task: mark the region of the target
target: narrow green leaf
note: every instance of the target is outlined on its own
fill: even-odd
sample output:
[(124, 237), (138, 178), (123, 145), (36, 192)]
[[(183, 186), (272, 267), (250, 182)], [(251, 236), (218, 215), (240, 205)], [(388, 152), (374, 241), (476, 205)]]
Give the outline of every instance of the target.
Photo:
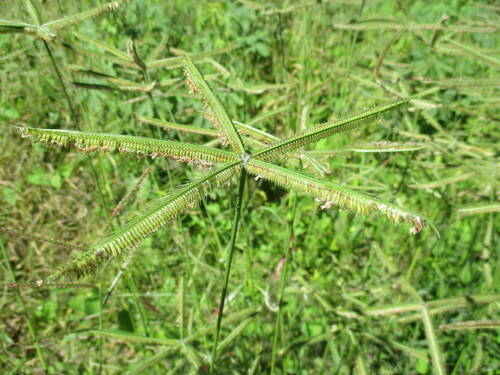
[(72, 276), (81, 277), (94, 273), (98, 266), (108, 259), (122, 253), (131, 248), (138, 246), (143, 240), (179, 214), (188, 206), (197, 201), (210, 192), (214, 187), (229, 183), (240, 168), (240, 162), (235, 162), (227, 165), (175, 191), (166, 197), (160, 199), (147, 209), (139, 216), (121, 228), (112, 235), (87, 252), (61, 268), (49, 277), (47, 281), (52, 282), (66, 276)]
[(136, 45), (134, 41), (130, 39), (130, 40), (127, 41), (127, 51), (130, 58), (140, 70), (145, 71), (147, 70), (147, 67), (143, 60), (140, 57), (138, 53)]
[(37, 26), (41, 25), (42, 22), (41, 21), (39, 13), (35, 5), (32, 1), (33, 0), (25, 0), (23, 1), (26, 9), (30, 15), (34, 22)]
[(304, 147), (309, 144), (334, 135), (361, 127), (380, 117), (382, 113), (398, 108), (410, 101), (410, 97), (402, 100), (374, 108), (348, 118), (332, 121), (307, 129), (284, 141), (279, 142), (253, 156), (261, 160), (267, 160), (281, 156), (290, 152)]
[(233, 151), (241, 155), (245, 154), (245, 148), (240, 136), (228, 114), (228, 113), (222, 102), (218, 96), (214, 94), (210, 87), (194, 63), (188, 56), (184, 56), (185, 70), (190, 90), (199, 94), (203, 97), (206, 104), (213, 112), (212, 121), (221, 133), (220, 136), (232, 147)]
[(276, 184), (285, 188), (291, 188), (317, 199), (325, 201), (322, 208), (328, 208), (334, 205), (338, 206), (342, 209), (350, 209), (365, 215), (378, 211), (387, 217), (391, 222), (398, 223), (408, 222), (414, 225), (410, 230), (411, 233), (416, 234), (425, 227), (425, 222), (424, 218), (412, 212), (393, 204), (384, 201), (358, 192), (340, 185), (324, 181), (268, 163), (261, 161), (251, 159), (244, 164), (250, 173), (266, 179)]
[(87, 42), (93, 45), (102, 49), (107, 52), (112, 54), (118, 58), (121, 59), (126, 62), (131, 62), (129, 55), (128, 55), (124, 52), (118, 49), (100, 41), (75, 31), (73, 34), (74, 35), (79, 39)]
[(21, 28), (21, 29), (27, 27), (34, 27), (36, 26), (27, 23), (16, 21), (1, 19), (0, 20), (0, 27), (4, 27)]
[[(32, 48), (30, 47), (26, 47), (15, 51), (11, 53), (0, 57), (0, 63), (7, 61), (23, 54), (30, 49)], [(0, 29), (0, 34), (1, 32), (1, 27)]]
[(317, 150), (305, 151), (305, 153), (303, 154), (310, 156), (314, 158), (318, 158), (323, 159), (335, 157), (341, 157), (346, 158), (351, 156), (352, 155), (352, 151), (348, 149), (338, 149), (334, 150)]
[(270, 111), (269, 111), (257, 116), (246, 123), (249, 127), (250, 126), (268, 119), (287, 110), (290, 106), (286, 105)]
[(210, 166), (214, 163), (223, 162), (233, 162), (239, 160), (238, 156), (230, 152), (208, 147), (180, 142), (123, 135), (63, 130), (24, 128), (19, 128), (23, 137), (32, 138), (35, 142), (42, 141), (52, 146), (75, 147), (82, 151), (89, 153), (94, 152), (98, 150), (111, 151), (115, 150), (121, 153), (135, 153), (139, 156), (149, 156), (153, 158), (160, 157), (170, 157), (182, 162), (204, 166)]
[(446, 371), (444, 367), (444, 362), (442, 354), (433, 324), (431, 316), (427, 307), (424, 302), (422, 305), (422, 316), (423, 320), (429, 349), (435, 373), (438, 375), (446, 375)]

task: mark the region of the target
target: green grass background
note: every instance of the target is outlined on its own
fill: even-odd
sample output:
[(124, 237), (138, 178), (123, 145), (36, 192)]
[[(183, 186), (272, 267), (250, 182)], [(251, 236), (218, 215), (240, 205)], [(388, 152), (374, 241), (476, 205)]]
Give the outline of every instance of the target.
[[(364, 217), (333, 209), (321, 210), (318, 203), (253, 179), (248, 185), (230, 282), (226, 317), (251, 309), (255, 312), (222, 324), (221, 339), (230, 338), (219, 352), (218, 374), (270, 373), (274, 350), (277, 374), (375, 374), (385, 361), (405, 374), (435, 374), (425, 325), (416, 311), (367, 317), (366, 312), (379, 306), (394, 305), (400, 308), (417, 302), (404, 286), (406, 279), (433, 311), (432, 301), (453, 298), (431, 317), (446, 372), (492, 374), (500, 372), (499, 310), (500, 282), (498, 195), (499, 113), (499, 7), (492, 1), (341, 1), (253, 2), (132, 0), (126, 7), (71, 28), (122, 50), (133, 37), (142, 57), (157, 51), (159, 59), (173, 56), (172, 48), (194, 53), (215, 50), (238, 42), (239, 48), (213, 58), (230, 73), (211, 83), (236, 120), (246, 122), (281, 107), (279, 113), (254, 125), (283, 138), (299, 129), (302, 110), (308, 106), (311, 125), (402, 97), (416, 96), (410, 105), (363, 129), (319, 143), (318, 149), (339, 148), (357, 141), (421, 141), (426, 147), (418, 152), (365, 154), (331, 159), (328, 179), (361, 189), (421, 213), (437, 226), (441, 239), (429, 228), (416, 236), (377, 215)], [(195, 335), (205, 326), (211, 329), (170, 351), (142, 374), (205, 373), (214, 333), (213, 327), (222, 285), (225, 249), (228, 242), (237, 190), (234, 185), (214, 193), (142, 243), (103, 309), (100, 303), (125, 259), (114, 259), (81, 287), (39, 288), (6, 284), (33, 284), (75, 256), (76, 252), (1, 230), (0, 366), (6, 373), (91, 374), (121, 374), (139, 367), (165, 348), (120, 337), (99, 337), (98, 331), (177, 340)], [(169, 189), (200, 174), (198, 170), (172, 161), (141, 159), (126, 155), (96, 153), (89, 157), (98, 175), (94, 179), (86, 157), (74, 150), (53, 149), (21, 140), (12, 125), (76, 130), (56, 76), (40, 40), (21, 34), (0, 34), (0, 124), (2, 128), (0, 168), (0, 227), (91, 247), (104, 238), (108, 213), (135, 184), (147, 167), (153, 168), (118, 218), (116, 226)], [(85, 80), (70, 69), (70, 63), (140, 82), (137, 72), (63, 48), (63, 44), (95, 49), (64, 30), (51, 45), (84, 130), (160, 137), (206, 143), (208, 137), (164, 132), (137, 122), (133, 112), (154, 116), (150, 99), (132, 100), (145, 94), (75, 89), (69, 81)], [(170, 121), (206, 127), (212, 126), (199, 113), (203, 105), (180, 83), (154, 92), (159, 115)], [(284, 315), (276, 347), (273, 343), (277, 316), (275, 310), (279, 286), (276, 270), (291, 239), (292, 243), (282, 309)], [(96, 6), (100, 1), (54, 1), (38, 4), (46, 21)], [(0, 2), (1, 19), (30, 20), (21, 2)], [(486, 329), (440, 329), (441, 324), (491, 321)], [(153, 81), (184, 77), (181, 69), (151, 71)], [(218, 73), (213, 64), (199, 64), (203, 74)], [(95, 184), (99, 183), (109, 207), (104, 207)], [(434, 30), (445, 13), (444, 30)], [(392, 262), (398, 272), (390, 273), (386, 261)], [(396, 35), (395, 25), (407, 28)], [(35, 345), (32, 336), (45, 338)], [(289, 206), (297, 198), (295, 212)]]

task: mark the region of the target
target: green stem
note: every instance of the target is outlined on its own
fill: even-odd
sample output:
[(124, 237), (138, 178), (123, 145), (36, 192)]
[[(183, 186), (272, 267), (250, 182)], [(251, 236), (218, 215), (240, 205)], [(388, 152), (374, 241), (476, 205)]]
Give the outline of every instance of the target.
[[(293, 227), (297, 204), (296, 194), (291, 191), (289, 201), (289, 208), (288, 227), (287, 236), (285, 241), (284, 258), (284, 263), (280, 275), (280, 281), (278, 297), (278, 313), (275, 328), (273, 344), (271, 366), (270, 374), (274, 374), (278, 349), (278, 342), (283, 323), (283, 314), (282, 307), (284, 296), (285, 284), (287, 273), (289, 260), (290, 250), (292, 246)], [(283, 371), (284, 374), (287, 371)]]
[[(19, 291), (18, 287), (14, 287), (17, 297), (24, 313), (28, 330), (32, 338), (33, 338), (35, 347), (42, 366), (45, 369), (47, 369), (47, 365), (44, 358), (43, 354), (39, 345), (37, 336), (35, 331), (31, 323), (29, 313)], [(9, 260), (7, 252), (4, 245), (3, 241), (0, 240), (0, 247), (1, 247), (4, 259), (5, 259), (6, 267), (11, 277), (12, 283), (16, 284), (17, 282)]]
[(239, 184), (239, 192), (236, 205), (236, 209), (234, 215), (231, 235), (229, 247), (229, 252), (226, 264), (226, 267), (218, 315), (216, 329), (216, 334), (210, 364), (210, 374), (214, 373), (220, 330), (223, 315), (224, 305), (226, 297), (232, 261), (234, 253), (234, 248), (241, 212), (242, 203), (247, 175), (245, 168), (242, 167)]

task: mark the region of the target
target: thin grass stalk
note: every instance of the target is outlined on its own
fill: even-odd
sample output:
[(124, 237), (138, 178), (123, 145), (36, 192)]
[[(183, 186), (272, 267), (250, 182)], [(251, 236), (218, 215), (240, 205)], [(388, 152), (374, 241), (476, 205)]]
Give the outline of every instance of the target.
[(185, 316), (184, 318), (185, 312), (185, 280), (184, 276), (181, 276), (179, 288), (179, 302), (178, 306), (179, 310), (180, 320), (179, 325), (180, 323), (180, 336), (181, 340), (184, 340), (185, 336), (184, 327), (185, 329)]
[(444, 367), (444, 362), (441, 350), (437, 339), (436, 334), (430, 313), (425, 303), (422, 303), (422, 319), (424, 324), (426, 336), (433, 365), (434, 370), (437, 375), (446, 375), (446, 371)]
[(405, 31), (406, 31), (406, 28), (402, 27), (402, 28), (396, 30), (389, 40), (386, 44), (379, 57), (375, 68), (374, 71), (374, 78), (378, 78), (380, 68), (381, 68), (382, 63), (390, 48), (400, 35)]
[(215, 337), (210, 364), (209, 374), (213, 374), (214, 372), (217, 354), (217, 349), (225, 301), (227, 292), (231, 266), (234, 253), (234, 247), (241, 214), (242, 203), (247, 176), (246, 169), (242, 167), (241, 171), (239, 185), (239, 191), (236, 204), (236, 209), (234, 215), (231, 236), (229, 246), (229, 252), (227, 260), (222, 292), (220, 302), (216, 328)]
[[(275, 371), (276, 361), (278, 353), (278, 343), (280, 330), (283, 328), (283, 312), (282, 307), (289, 261), (292, 244), (294, 220), (297, 206), (297, 194), (293, 191), (290, 193), (288, 227), (287, 236), (285, 240), (284, 257), (284, 262), (283, 267), (280, 273), (280, 280), (278, 296), (278, 311), (274, 334), (272, 354), (271, 367), (270, 374), (273, 375)], [(286, 373), (285, 368), (282, 373)]]
[[(97, 373), (100, 375), (102, 373), (103, 355), (103, 348), (104, 338), (99, 336), (98, 341), (98, 346), (97, 350), (98, 354), (98, 361), (99, 365)], [(99, 305), (99, 316), (98, 327), (99, 331), (103, 331), (104, 319), (104, 308), (102, 302)], [(99, 282), (98, 295), (99, 301), (103, 301), (102, 297), (103, 297), (102, 293), (103, 289), (103, 272), (99, 272)]]
[[(187, 266), (187, 272), (188, 280), (191, 284), (191, 292), (193, 297), (195, 309), (199, 319), (202, 330), (205, 326), (204, 316), (200, 304), (198, 294), (196, 286), (196, 282), (193, 273), (193, 267), (191, 262), (191, 258), (188, 249), (188, 243), (184, 233), (181, 220), (177, 220), (177, 223), (182, 234), (183, 242), (182, 250), (184, 254)], [(205, 350), (208, 351), (209, 349), (209, 345), (207, 335), (203, 334), (203, 338)]]
[[(22, 298), (18, 288), (16, 286), (15, 291), (18, 300), (22, 308), (25, 318), (28, 330), (31, 336), (34, 341), (34, 345), (42, 366), (46, 371), (47, 365), (44, 358), (43, 354), (39, 345), (36, 333), (31, 322), (30, 316), (23, 299)], [(2, 254), (5, 260), (6, 267), (13, 283), (16, 284), (17, 282), (13, 271), (10, 262), (4, 243), (1, 239), (0, 242), (0, 246), (2, 250)]]

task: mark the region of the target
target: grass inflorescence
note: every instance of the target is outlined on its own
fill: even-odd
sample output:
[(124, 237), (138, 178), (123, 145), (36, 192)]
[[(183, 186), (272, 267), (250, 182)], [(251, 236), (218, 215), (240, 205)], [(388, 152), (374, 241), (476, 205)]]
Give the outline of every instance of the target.
[[(498, 55), (498, 8), (475, 3), (300, 1), (296, 3), (247, 1), (229, 2), (70, 1), (56, 2), (28, 0), (0, 4), (1, 87), (0, 122), (4, 128), (0, 174), (0, 244), (4, 286), (0, 304), (0, 369), (10, 373), (57, 372), (70, 373), (336, 373), (451, 374), (498, 373), (497, 331), (500, 276), (498, 257)], [(85, 277), (85, 282), (66, 282), (65, 278)]]

